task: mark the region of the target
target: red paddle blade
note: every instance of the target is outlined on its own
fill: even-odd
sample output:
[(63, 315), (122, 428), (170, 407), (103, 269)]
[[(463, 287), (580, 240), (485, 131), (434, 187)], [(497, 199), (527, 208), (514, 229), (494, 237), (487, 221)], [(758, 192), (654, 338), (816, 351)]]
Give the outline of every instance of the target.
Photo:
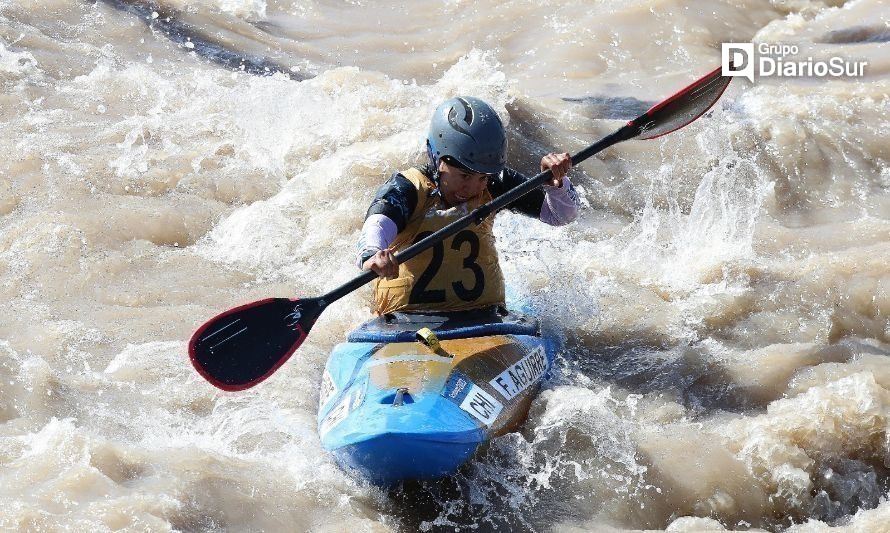
[(721, 68), (718, 67), (680, 91), (649, 109), (646, 113), (628, 123), (640, 128), (641, 132), (636, 138), (643, 140), (658, 137), (682, 128), (698, 118), (714, 105), (726, 89), (732, 78), (721, 76)]
[(195, 369), (211, 384), (226, 391), (237, 391), (249, 388), (263, 381), (283, 365), (301, 344), (323, 309), (320, 300), (313, 298), (300, 300), (281, 298), (271, 298), (250, 303), (227, 311), (208, 321), (195, 332), (189, 343), (189, 355)]

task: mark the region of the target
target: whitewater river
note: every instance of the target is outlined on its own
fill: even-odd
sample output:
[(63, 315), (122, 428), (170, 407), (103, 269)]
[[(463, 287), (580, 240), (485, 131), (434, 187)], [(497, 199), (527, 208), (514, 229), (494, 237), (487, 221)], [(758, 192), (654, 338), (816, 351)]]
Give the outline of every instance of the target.
[[(758, 0), (442, 1), (399, 4), (368, 0), (195, 0), (149, 1), (0, 0), (0, 529), (30, 531), (556, 531), (662, 530), (890, 531), (890, 1)], [(203, 321), (226, 308), (266, 296), (316, 296), (355, 276), (355, 242), (371, 195), (389, 174), (416, 162), (431, 112), (445, 98), (462, 93), (486, 99), (509, 123), (511, 165), (530, 175), (547, 150), (577, 151), (719, 64), (721, 42), (795, 43), (803, 56), (868, 62), (864, 77), (735, 79), (713, 111), (685, 129), (655, 140), (622, 142), (571, 171), (585, 204), (577, 222), (558, 229), (506, 212), (495, 223), (511, 306), (535, 310), (563, 346), (555, 375), (537, 399), (522, 431), (502, 437), (450, 479), (381, 491), (344, 475), (320, 446), (315, 420), (321, 374), (329, 350), (370, 313), (367, 287), (329, 307), (297, 354), (268, 381), (242, 393), (223, 393), (204, 382), (188, 363), (186, 340)]]

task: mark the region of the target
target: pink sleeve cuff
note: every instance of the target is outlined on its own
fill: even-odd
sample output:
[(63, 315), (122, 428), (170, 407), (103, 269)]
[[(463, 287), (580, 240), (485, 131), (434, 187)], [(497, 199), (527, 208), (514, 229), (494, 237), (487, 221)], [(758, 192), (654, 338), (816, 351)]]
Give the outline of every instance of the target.
[(358, 265), (360, 269), (367, 257), (374, 254), (378, 251), (389, 247), (398, 233), (397, 225), (393, 220), (381, 214), (373, 214), (365, 220), (362, 228), (357, 247), (359, 250)]
[(561, 188), (544, 185), (545, 195), (545, 199), (541, 211), (539, 219), (543, 222), (549, 225), (558, 226), (564, 225), (574, 221), (577, 217), (580, 202), (576, 191), (568, 176), (563, 177)]

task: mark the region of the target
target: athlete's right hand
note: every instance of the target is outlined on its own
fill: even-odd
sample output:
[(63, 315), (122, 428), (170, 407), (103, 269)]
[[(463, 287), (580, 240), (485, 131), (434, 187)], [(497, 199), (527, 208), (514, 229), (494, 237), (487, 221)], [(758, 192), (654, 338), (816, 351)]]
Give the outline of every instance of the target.
[(363, 270), (372, 270), (381, 277), (388, 279), (393, 279), (398, 277), (398, 264), (392, 251), (388, 249), (384, 249), (379, 251), (373, 256), (366, 260), (362, 266)]

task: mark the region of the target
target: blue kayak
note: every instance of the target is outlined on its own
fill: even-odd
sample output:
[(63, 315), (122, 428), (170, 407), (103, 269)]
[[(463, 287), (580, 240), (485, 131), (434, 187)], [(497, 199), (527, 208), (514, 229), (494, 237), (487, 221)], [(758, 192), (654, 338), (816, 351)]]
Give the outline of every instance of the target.
[(526, 419), (531, 402), (551, 368), (555, 346), (540, 335), (538, 320), (496, 309), (460, 313), (424, 314), (397, 313), (370, 320), (349, 334), (348, 342), (337, 345), (329, 357), (323, 376), (317, 425), (322, 443), (344, 469), (377, 485), (389, 485), (404, 480), (437, 478), (450, 474), (471, 457), (483, 442), (513, 430)]

